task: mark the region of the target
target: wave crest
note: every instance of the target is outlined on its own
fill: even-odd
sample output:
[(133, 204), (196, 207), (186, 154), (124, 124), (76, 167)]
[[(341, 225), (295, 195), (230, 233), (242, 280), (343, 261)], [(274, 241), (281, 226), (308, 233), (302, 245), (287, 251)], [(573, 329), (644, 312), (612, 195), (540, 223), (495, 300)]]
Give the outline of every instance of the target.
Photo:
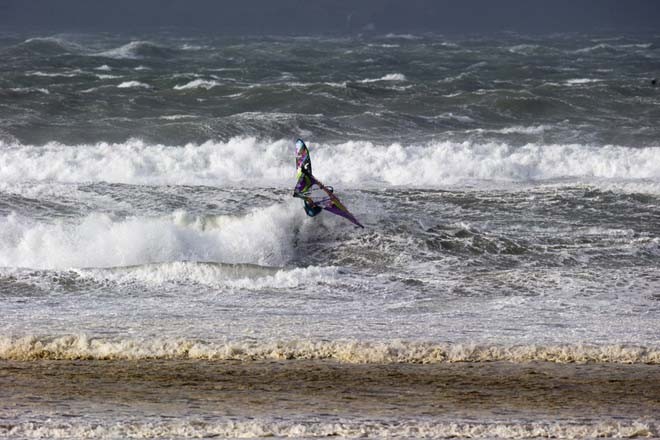
[(392, 74), (387, 74), (379, 78), (375, 78), (365, 79), (358, 81), (361, 83), (371, 83), (385, 81), (390, 81), (399, 82), (406, 81), (406, 78), (407, 79), (405, 75), (400, 73), (390, 73)]
[(116, 88), (143, 88), (147, 89), (151, 88), (151, 86), (145, 83), (144, 83), (137, 81), (125, 81), (116, 86), (118, 87)]
[(83, 47), (75, 43), (56, 36), (52, 36), (48, 37), (38, 37), (30, 38), (21, 43), (7, 49), (10, 53), (20, 55), (36, 55), (47, 56), (62, 55), (74, 53), (81, 53), (85, 51)]
[(212, 80), (195, 79), (185, 84), (177, 85), (174, 86), (174, 90), (183, 90), (203, 88), (204, 89), (209, 90), (214, 87), (221, 85), (219, 82)]
[[(119, 267), (186, 260), (231, 263), (247, 263), (269, 266), (281, 266), (287, 264), (294, 256), (295, 229), (293, 225), (302, 221), (300, 209), (293, 209), (292, 199), (287, 206), (276, 204), (266, 207), (261, 207), (241, 216), (194, 217), (184, 212), (176, 212), (168, 216), (149, 218), (138, 217), (116, 218), (106, 214), (91, 214), (72, 223), (60, 221), (53, 223), (43, 223), (13, 214), (0, 219), (0, 267), (27, 267), (39, 269), (57, 269), (75, 267)], [(163, 267), (149, 270), (155, 278), (163, 277), (167, 271), (187, 270), (191, 268)], [(202, 269), (198, 269), (200, 279), (205, 279)]]
[[(315, 168), (325, 181), (335, 184), (362, 186), (371, 184), (416, 187), (442, 187), (473, 182), (534, 182), (559, 179), (580, 183), (596, 180), (607, 185), (624, 181), (646, 180), (657, 184), (660, 180), (660, 147), (631, 148), (618, 146), (599, 147), (577, 144), (532, 144), (516, 147), (503, 143), (440, 142), (406, 145), (396, 143), (388, 145), (364, 141), (353, 141), (339, 144), (310, 144)], [(269, 141), (240, 137), (224, 142), (208, 142), (201, 144), (188, 144), (180, 147), (148, 144), (137, 139), (118, 144), (66, 145), (55, 143), (37, 146), (0, 143), (0, 182), (14, 183), (23, 181), (100, 182), (135, 184), (243, 185), (290, 185), (293, 177), (293, 142), (289, 140)], [(535, 132), (546, 127), (530, 129)], [(530, 130), (515, 128), (524, 132)]]
[(166, 47), (147, 41), (131, 41), (131, 42), (116, 48), (108, 50), (95, 54), (97, 56), (118, 59), (131, 59), (154, 58), (169, 58), (175, 55), (176, 51), (173, 49)]

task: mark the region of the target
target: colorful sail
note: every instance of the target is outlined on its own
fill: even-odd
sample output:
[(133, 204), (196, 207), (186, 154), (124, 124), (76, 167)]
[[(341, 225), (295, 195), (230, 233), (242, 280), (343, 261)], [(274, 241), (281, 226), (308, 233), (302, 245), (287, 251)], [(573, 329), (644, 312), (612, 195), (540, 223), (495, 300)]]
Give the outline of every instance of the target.
[(317, 206), (334, 214), (342, 217), (350, 221), (360, 227), (364, 227), (348, 210), (334, 193), (333, 187), (326, 186), (313, 176), (309, 151), (302, 140), (298, 139), (296, 143), (297, 154), (296, 152), (297, 180), (294, 190), (294, 197), (302, 198), (308, 204), (312, 206)]
[(302, 140), (298, 139), (296, 143), (296, 147), (297, 151), (296, 156), (296, 161), (297, 173), (296, 177), (297, 181), (294, 192), (302, 194), (308, 192), (311, 188), (313, 181), (311, 163), (309, 152), (306, 146)]

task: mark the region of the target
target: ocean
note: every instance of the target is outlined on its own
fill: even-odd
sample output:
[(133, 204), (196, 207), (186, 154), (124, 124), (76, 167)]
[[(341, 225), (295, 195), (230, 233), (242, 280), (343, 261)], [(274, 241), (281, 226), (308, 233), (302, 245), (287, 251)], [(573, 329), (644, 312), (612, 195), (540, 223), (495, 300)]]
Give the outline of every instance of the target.
[[(142, 33), (55, 33), (0, 29), (0, 414), (0, 438), (207, 438), (214, 437), (575, 438), (660, 436), (660, 88), (650, 82), (660, 75), (660, 34), (575, 33), (534, 36), (506, 33), (486, 35), (382, 34), (343, 36), (226, 36), (171, 29)], [(303, 138), (310, 150), (314, 175), (333, 189), (366, 229), (329, 213), (307, 218), (300, 199), (294, 199), (296, 138)]]

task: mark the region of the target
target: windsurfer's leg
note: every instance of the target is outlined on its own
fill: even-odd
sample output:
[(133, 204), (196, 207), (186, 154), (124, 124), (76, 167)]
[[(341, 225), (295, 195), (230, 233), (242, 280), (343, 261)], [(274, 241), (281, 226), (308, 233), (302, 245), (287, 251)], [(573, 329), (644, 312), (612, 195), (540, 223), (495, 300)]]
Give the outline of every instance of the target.
[(305, 211), (308, 216), (313, 217), (319, 214), (322, 210), (322, 208), (316, 205), (312, 204), (311, 204), (306, 200), (305, 199), (304, 204)]

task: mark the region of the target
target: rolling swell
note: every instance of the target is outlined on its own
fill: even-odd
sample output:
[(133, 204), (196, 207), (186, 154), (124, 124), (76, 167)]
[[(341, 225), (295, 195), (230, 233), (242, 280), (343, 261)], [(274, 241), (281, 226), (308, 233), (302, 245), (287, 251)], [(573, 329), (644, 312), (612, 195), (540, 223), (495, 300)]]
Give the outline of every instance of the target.
[(83, 55), (119, 59), (166, 59), (174, 56), (178, 53), (177, 49), (169, 47), (165, 44), (158, 44), (153, 42), (136, 40), (111, 49), (96, 52), (93, 45), (86, 45), (86, 38), (81, 42), (73, 41), (66, 36), (50, 36), (48, 37), (35, 37), (27, 39), (21, 43), (4, 47), (3, 52), (8, 56), (24, 56), (47, 57), (62, 55)]
[(84, 47), (63, 38), (55, 37), (37, 37), (28, 39), (21, 43), (4, 49), (3, 52), (8, 56), (56, 56), (60, 55), (80, 53), (84, 51)]
[(149, 58), (156, 59), (166, 59), (174, 57), (178, 52), (176, 49), (162, 45), (147, 41), (132, 41), (119, 47), (96, 53), (95, 56), (117, 59), (145, 59)]
[[(11, 110), (0, 108), (0, 119), (10, 121), (11, 133), (24, 144), (40, 144), (55, 140), (67, 145), (105, 141), (121, 142), (137, 136), (149, 143), (178, 144), (243, 136), (276, 139), (312, 134), (325, 143), (338, 143), (350, 139), (386, 144), (397, 141), (405, 145), (441, 139), (456, 142), (504, 142), (510, 145), (591, 144), (653, 147), (657, 145), (657, 96), (649, 86), (649, 76), (659, 52), (655, 37), (629, 36), (618, 41), (599, 41), (588, 36), (541, 38), (513, 36), (448, 40), (435, 34), (409, 39), (374, 36), (344, 39), (251, 37), (242, 39), (205, 36), (182, 40), (165, 33), (126, 38), (88, 35), (59, 35), (31, 38), (19, 35), (4, 49), (10, 70), (0, 78), (0, 88), (50, 89), (52, 106), (43, 107), (43, 96), (11, 97), (19, 102)], [(129, 101), (108, 86), (135, 81), (151, 85)], [(554, 128), (543, 133), (491, 134), (509, 127), (549, 125)], [(89, 74), (100, 65), (112, 69), (119, 82)], [(195, 121), (169, 121), (158, 118), (179, 114), (195, 114)], [(19, 120), (28, 116), (40, 119), (40, 124), (25, 130)], [(241, 117), (261, 113), (260, 120)], [(200, 75), (182, 82), (181, 75)], [(51, 75), (68, 75), (77, 70), (84, 73), (70, 77)], [(62, 115), (64, 123), (55, 121), (54, 114)], [(75, 106), (56, 106), (74, 100)], [(442, 118), (452, 112), (457, 118)], [(475, 129), (487, 130), (475, 136)], [(46, 76), (33, 76), (35, 70)], [(57, 90), (50, 85), (57, 80)]]

